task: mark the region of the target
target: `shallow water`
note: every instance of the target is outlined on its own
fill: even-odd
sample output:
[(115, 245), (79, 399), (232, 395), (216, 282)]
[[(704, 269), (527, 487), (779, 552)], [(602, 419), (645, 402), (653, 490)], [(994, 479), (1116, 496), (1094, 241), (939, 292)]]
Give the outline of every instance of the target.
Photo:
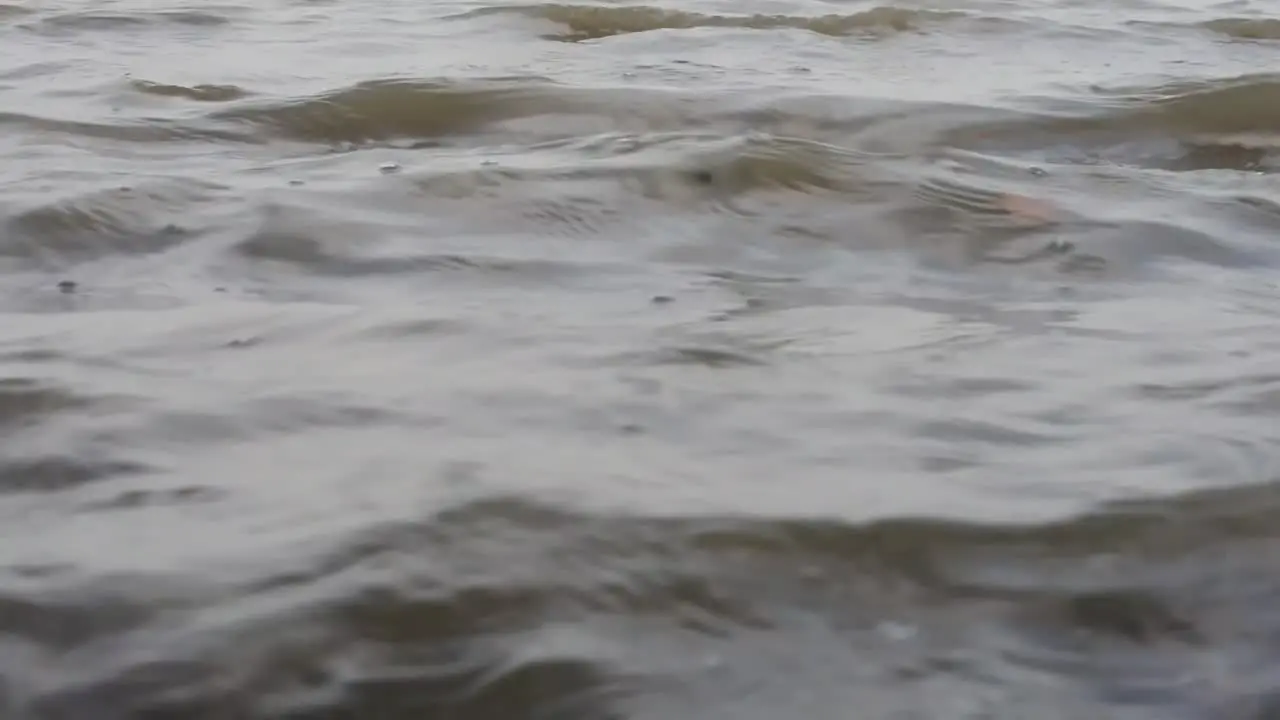
[(825, 0), (587, 4), (264, 0), (253, 5), (128, 0), (0, 4), (0, 427), (0, 707), (14, 720), (317, 719), (565, 720), (938, 718), (1256, 720), (1280, 717), (1280, 385), (1280, 15), (1268, 2), (1045, 0), (872, 3)]

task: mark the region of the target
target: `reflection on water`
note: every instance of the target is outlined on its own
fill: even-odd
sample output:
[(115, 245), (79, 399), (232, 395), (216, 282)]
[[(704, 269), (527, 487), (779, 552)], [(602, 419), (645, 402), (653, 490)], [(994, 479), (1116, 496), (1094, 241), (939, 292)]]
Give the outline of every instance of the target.
[(0, 707), (15, 720), (350, 719), (973, 718), (1259, 720), (1280, 716), (1277, 592), (1277, 358), (1280, 100), (1274, 11), (1260, 2), (966, 2), (418, 3), (286, 2), (254, 5), (114, 0), (97, 6), (0, 4), (0, 302), (0, 520)]

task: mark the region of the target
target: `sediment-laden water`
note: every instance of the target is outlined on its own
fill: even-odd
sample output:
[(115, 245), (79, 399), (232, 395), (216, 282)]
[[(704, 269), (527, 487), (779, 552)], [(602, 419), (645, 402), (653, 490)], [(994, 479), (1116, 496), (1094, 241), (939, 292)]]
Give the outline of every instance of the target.
[(566, 3), (119, 0), (88, 4), (57, 1), (0, 4), (0, 709), (13, 720), (691, 720), (1064, 719), (1261, 720), (1280, 717), (1280, 15), (1264, 0), (970, 0), (885, 3), (797, 0)]

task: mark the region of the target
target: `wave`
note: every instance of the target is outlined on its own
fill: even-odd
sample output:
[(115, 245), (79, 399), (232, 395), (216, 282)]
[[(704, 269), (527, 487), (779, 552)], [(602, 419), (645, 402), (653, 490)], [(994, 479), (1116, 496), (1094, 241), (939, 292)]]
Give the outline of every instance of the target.
[[(36, 447), (24, 452), (11, 450), (0, 455), (0, 495), (55, 493), (122, 476), (134, 476), (151, 472), (152, 468), (141, 463), (113, 458), (96, 451), (88, 451), (79, 456), (68, 455), (65, 444), (58, 452), (41, 452)], [(60, 385), (27, 377), (16, 376), (0, 381), (0, 428), (17, 441), (12, 449), (22, 448), (23, 440), (35, 439), (39, 434), (29, 432), (47, 422), (60, 420), (83, 413), (99, 411), (127, 403), (123, 397), (84, 394)]]
[(563, 29), (544, 37), (569, 42), (576, 42), (664, 29), (721, 28), (756, 29), (798, 29), (835, 37), (863, 34), (918, 31), (931, 24), (968, 17), (964, 12), (905, 8), (893, 6), (879, 6), (853, 13), (812, 16), (770, 14), (736, 15), (718, 15), (640, 5), (614, 6), (559, 4), (543, 4), (488, 7), (454, 16), (459, 19), (497, 15), (517, 15), (561, 25)]
[[(0, 123), (26, 125), (45, 131), (142, 142), (201, 140), (248, 143), (288, 140), (344, 147), (410, 140), (424, 143), (503, 144), (573, 139), (586, 145), (612, 133), (633, 133), (641, 143), (654, 133), (763, 133), (844, 147), (880, 146), (899, 154), (928, 154), (938, 149), (997, 137), (1011, 145), (1059, 146), (1063, 151), (1088, 151), (1096, 139), (1116, 138), (1151, 145), (1173, 138), (1186, 151), (1208, 147), (1239, 147), (1268, 153), (1280, 146), (1280, 76), (1263, 73), (1232, 78), (1134, 88), (1105, 88), (1067, 100), (1026, 99), (1007, 107), (967, 107), (856, 96), (842, 97), (785, 93), (763, 98), (730, 91), (712, 96), (658, 88), (569, 87), (537, 76), (462, 80), (393, 78), (366, 81), (314, 95), (291, 98), (263, 98), (247, 88), (227, 85), (181, 86), (134, 79), (129, 84), (135, 92), (212, 104), (208, 113), (182, 119), (142, 118), (114, 123), (53, 119), (13, 112), (0, 114)], [(1078, 142), (1061, 142), (1063, 136), (1075, 135)]]
[[(551, 241), (640, 231), (641, 219), (615, 204), (708, 212), (728, 224), (768, 215), (780, 235), (799, 233), (847, 244), (836, 220), (839, 208), (855, 206), (885, 233), (948, 243), (961, 238), (986, 238), (976, 257), (997, 262), (1079, 259), (1071, 247), (1094, 246), (1089, 264), (1106, 257), (1118, 268), (1169, 255), (1232, 267), (1274, 264), (1268, 253), (1222, 239), (1243, 228), (1249, 237), (1274, 232), (1274, 219), (1245, 204), (1271, 196), (1265, 187), (1236, 187), (1229, 198), (1212, 188), (1179, 184), (1177, 193), (1206, 211), (1178, 226), (1150, 219), (1150, 207), (1130, 211), (1093, 191), (1100, 173), (1153, 202), (1170, 189), (1166, 175), (1133, 175), (1132, 168), (1181, 172), (1217, 168), (1266, 173), (1280, 161), (1280, 79), (1262, 74), (1217, 81), (1103, 90), (1067, 105), (1001, 109), (796, 94), (775, 97), (699, 96), (675, 90), (567, 87), (537, 77), (466, 80), (383, 79), (298, 98), (267, 99), (240, 87), (186, 87), (134, 81), (132, 89), (202, 102), (184, 119), (107, 125), (8, 115), (4, 120), (100, 136), (152, 137), (167, 142), (215, 137), (264, 144), (279, 140), (322, 144), (337, 150), (380, 146), (397, 148), (400, 172), (350, 179), (343, 192), (383, 198), (389, 212), (370, 223), (355, 218), (323, 228), (281, 205), (257, 227), (235, 227), (231, 249), (241, 259), (322, 274), (362, 276), (465, 270), (533, 278), (580, 276), (583, 269), (605, 272), (618, 257), (553, 261), (491, 248), (410, 248), (395, 239), (415, 231), (399, 226), (426, 213), (442, 234), (494, 237), (522, 228)], [(0, 253), (44, 264), (167, 250), (206, 230), (229, 230), (221, 218), (199, 219), (203, 204), (225, 197), (220, 189), (180, 184), (100, 192), (13, 212), (0, 230)], [(388, 241), (380, 255), (357, 253), (338, 237), (346, 233)], [(1014, 240), (1034, 247), (994, 257), (985, 248)], [(316, 188), (295, 191), (309, 205)]]
[(1000, 114), (999, 110), (901, 102), (879, 98), (818, 95), (768, 98), (739, 93), (691, 93), (677, 88), (597, 87), (570, 86), (538, 76), (458, 79), (394, 78), (370, 80), (305, 97), (254, 99), (217, 109), (201, 119), (224, 132), (252, 132), (264, 139), (283, 139), (334, 144), (361, 144), (399, 139), (464, 140), (468, 134), (497, 145), (573, 138), (588, 144), (600, 136), (729, 129), (740, 132), (754, 130), (804, 136), (803, 132), (784, 132), (789, 125), (839, 132), (918, 113), (953, 114), (960, 121)]
[(8, 458), (0, 463), (0, 494), (25, 493), (56, 493), (88, 484), (122, 476), (133, 477), (155, 471), (149, 466), (138, 462), (103, 459), (71, 459), (58, 455), (23, 458)]
[(230, 24), (232, 20), (227, 14), (243, 8), (226, 9), (219, 8), (210, 10), (190, 9), (179, 9), (144, 12), (81, 11), (46, 16), (40, 19), (34, 29), (47, 32), (88, 31), (108, 31), (179, 26), (203, 28), (207, 29)]
[[(231, 247), (238, 258), (257, 264), (269, 263), (278, 269), (288, 268), (314, 276), (344, 277), (418, 275), (425, 273), (449, 273), (504, 277), (508, 283), (521, 279), (563, 283), (580, 276), (600, 275), (610, 270), (606, 265), (578, 258), (552, 258), (522, 254), (503, 255), (474, 249), (470, 252), (405, 252), (377, 254), (378, 245), (391, 244), (395, 228), (381, 228), (376, 224), (355, 222), (329, 217), (312, 207), (277, 204), (262, 208), (259, 222)], [(364, 237), (359, 246), (350, 242), (351, 237)], [(543, 222), (542, 231), (549, 232), (548, 223)]]
[(530, 115), (572, 112), (573, 93), (549, 91), (550, 83), (534, 78), (525, 80), (495, 79), (488, 81), (457, 82), (398, 79), (368, 81), (317, 96), (237, 107), (212, 113), (211, 120), (246, 125), (277, 138), (330, 143), (356, 143), (400, 137), (425, 138), (478, 131), (491, 122)]
[(1132, 88), (1097, 88), (1092, 94), (1069, 101), (1033, 101), (1024, 116), (948, 129), (939, 140), (958, 146), (1032, 155), (1067, 164), (1112, 165), (1179, 171), (1214, 169), (1273, 172), (1280, 168), (1280, 77), (1269, 72), (1214, 80), (1176, 83)]
[(0, 20), (6, 20), (12, 18), (20, 17), (31, 14), (35, 11), (30, 7), (22, 5), (4, 3), (0, 5)]
[(1105, 93), (1108, 99), (1129, 106), (1123, 116), (1125, 121), (1131, 123), (1153, 122), (1156, 128), (1191, 132), (1214, 133), (1280, 132), (1280, 76), (1271, 72), (1216, 80), (1170, 84), (1129, 92), (1123, 90)]
[(242, 143), (255, 143), (261, 141), (242, 133), (206, 127), (196, 127), (189, 123), (160, 119), (152, 119), (116, 122), (110, 122), (62, 119), (25, 113), (0, 111), (0, 126), (8, 125), (39, 132), (119, 142), (154, 143), (200, 141)]
[[(1134, 88), (1105, 88), (1067, 100), (1026, 99), (1010, 107), (962, 107), (924, 102), (904, 102), (872, 97), (834, 97), (789, 93), (766, 99), (728, 92), (712, 97), (673, 89), (570, 87), (539, 77), (448, 80), (393, 78), (367, 81), (306, 97), (264, 99), (247, 88), (220, 85), (180, 86), (133, 79), (130, 86), (137, 92), (210, 103), (216, 107), (196, 119), (153, 119), (114, 124), (49, 119), (11, 112), (0, 116), (0, 123), (32, 125), (44, 130), (139, 141), (207, 140), (258, 143), (281, 139), (344, 146), (398, 141), (504, 143), (576, 138), (585, 142), (608, 133), (715, 132), (759, 132), (847, 146), (861, 142), (894, 148), (894, 152), (926, 154), (946, 145), (963, 145), (975, 139), (1002, 137), (1012, 145), (1059, 145), (1065, 151), (1088, 151), (1090, 143), (1109, 137), (1151, 145), (1173, 138), (1183, 149), (1214, 147), (1239, 147), (1270, 152), (1280, 146), (1280, 76), (1262, 73), (1232, 78)], [(1074, 134), (1080, 142), (1063, 144), (1060, 136)]]
[[(227, 587), (228, 575), (84, 578), (67, 569), (8, 583), (1, 597), (5, 650), (0, 661), (17, 688), (39, 689), (8, 697), (23, 717), (101, 718), (243, 716), (294, 720), (339, 717), (563, 718), (664, 717), (687, 700), (700, 717), (733, 716), (748, 683), (754, 704), (779, 712), (848, 697), (926, 710), (929, 700), (909, 691), (924, 682), (945, 685), (950, 703), (973, 702), (994, 687), (1015, 689), (1045, 717), (1127, 717), (1126, 712), (1209, 718), (1267, 700), (1261, 684), (1280, 659), (1269, 641), (1280, 628), (1273, 574), (1264, 570), (1278, 539), (1274, 486), (1121, 504), (1049, 524), (994, 527), (920, 518), (855, 525), (820, 518), (660, 517), (566, 511), (516, 497), (492, 497), (449, 508), (421, 521), (382, 525), (339, 540), (328, 549)], [(1053, 690), (1024, 682), (1028, 672), (1053, 678)], [(1231, 685), (1213, 682), (1224, 664), (1235, 672)]]
[(161, 97), (175, 98), (203, 102), (219, 103), (245, 99), (253, 94), (249, 91), (234, 85), (212, 84), (203, 84), (188, 86), (160, 83), (137, 79), (130, 79), (129, 86), (139, 93)]
[(141, 182), (133, 186), (119, 186), (83, 194), (11, 213), (0, 227), (0, 255), (48, 266), (55, 266), (118, 254), (148, 254), (161, 252), (192, 239), (196, 230), (191, 221), (200, 205), (219, 202), (221, 186), (183, 179), (158, 179)]
[(1280, 19), (1270, 18), (1221, 18), (1202, 23), (1200, 27), (1234, 38), (1252, 40), (1280, 40)]

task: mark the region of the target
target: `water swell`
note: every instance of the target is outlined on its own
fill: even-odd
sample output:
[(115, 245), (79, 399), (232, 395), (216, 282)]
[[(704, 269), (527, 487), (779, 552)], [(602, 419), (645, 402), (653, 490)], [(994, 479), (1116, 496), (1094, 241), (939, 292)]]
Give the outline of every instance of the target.
[(919, 31), (930, 25), (967, 17), (964, 12), (880, 6), (854, 13), (816, 16), (770, 15), (717, 15), (642, 5), (614, 6), (555, 4), (526, 5), (489, 7), (455, 16), (459, 19), (493, 16), (517, 15), (546, 21), (561, 26), (562, 30), (544, 37), (567, 42), (578, 42), (658, 30), (679, 30), (699, 28), (731, 28), (761, 30), (784, 29), (807, 30), (816, 34), (836, 37)]
[[(24, 22), (21, 27), (41, 34), (69, 35), (90, 32), (105, 33), (144, 30), (161, 31), (174, 28), (212, 31), (232, 24), (235, 16), (243, 13), (247, 8), (240, 6), (212, 6), (203, 8), (182, 8), (135, 11), (96, 10), (43, 13), (38, 18)], [(6, 11), (0, 7), (0, 17), (5, 17)], [(15, 15), (31, 15), (35, 12), (27, 12)]]
[[(729, 92), (713, 96), (670, 88), (575, 87), (537, 77), (476, 79), (391, 78), (365, 81), (310, 96), (269, 98), (234, 85), (174, 85), (135, 79), (129, 82), (134, 92), (213, 107), (180, 117), (137, 118), (108, 124), (50, 118), (12, 112), (0, 116), (0, 122), (50, 131), (123, 140), (263, 142), (285, 140), (341, 146), (391, 142), (400, 139), (446, 142), (483, 142), (488, 135), (505, 136), (546, 127), (540, 140), (586, 138), (629, 128), (642, 132), (757, 131), (847, 146), (851, 140), (891, 147), (897, 152), (932, 153), (941, 145), (1001, 134), (1010, 141), (1043, 144), (1075, 135), (1075, 151), (1087, 152), (1095, 138), (1168, 137), (1195, 146), (1237, 146), (1270, 153), (1280, 142), (1280, 81), (1266, 73), (1218, 80), (1134, 88), (1103, 88), (1064, 100), (1021, 102), (1022, 107), (964, 107), (866, 97), (837, 97), (792, 93), (762, 97)], [(915, 147), (900, 145), (907, 138)]]
[(48, 267), (63, 267), (90, 259), (121, 254), (146, 254), (159, 253), (191, 240), (197, 230), (193, 221), (201, 207), (219, 203), (226, 188), (217, 184), (181, 179), (160, 179), (141, 182), (135, 186), (119, 186), (86, 193), (10, 213), (0, 226), (0, 255)]
[(1263, 41), (1280, 40), (1280, 20), (1273, 18), (1220, 18), (1201, 23), (1201, 27), (1232, 38), (1247, 40), (1259, 40)]
[[(745, 648), (758, 635), (773, 643), (807, 642), (812, 661), (794, 657), (793, 690), (830, 693), (814, 663), (830, 652), (851, 663), (847, 682), (868, 682), (854, 667), (881, 666), (900, 688), (953, 673), (987, 673), (987, 682), (1018, 682), (1016, 665), (1059, 676), (1082, 706), (1196, 712), (1250, 703), (1255, 682), (1218, 686), (1199, 664), (1199, 647), (1211, 646), (1231, 664), (1262, 660), (1252, 675), (1261, 677), (1280, 660), (1263, 640), (1280, 631), (1280, 619), (1267, 601), (1276, 584), (1257, 574), (1260, 550), (1274, 547), (1275, 508), (1267, 488), (1133, 504), (1044, 526), (986, 527), (922, 519), (884, 521), (861, 527), (823, 520), (665, 519), (571, 513), (513, 498), (484, 500), (441, 513), (432, 520), (365, 531), (304, 564), (242, 585), (235, 599), (193, 579), (140, 577), (125, 584), (58, 576), (1, 599), (11, 626), (0, 660), (11, 673), (18, 657), (41, 658), (14, 677), (43, 672), (42, 692), (9, 698), (19, 716), (68, 718), (195, 717), (329, 718), (334, 717), (568, 718), (645, 717), (685, 693), (697, 693), (712, 718), (738, 701), (720, 673), (768, 673)], [(930, 615), (971, 616), (988, 630), (955, 647), (933, 629)], [(780, 702), (775, 678), (757, 676), (762, 703)], [(823, 643), (804, 629), (816, 623), (832, 635)], [(1244, 622), (1256, 629), (1254, 639), (1235, 633)]]

